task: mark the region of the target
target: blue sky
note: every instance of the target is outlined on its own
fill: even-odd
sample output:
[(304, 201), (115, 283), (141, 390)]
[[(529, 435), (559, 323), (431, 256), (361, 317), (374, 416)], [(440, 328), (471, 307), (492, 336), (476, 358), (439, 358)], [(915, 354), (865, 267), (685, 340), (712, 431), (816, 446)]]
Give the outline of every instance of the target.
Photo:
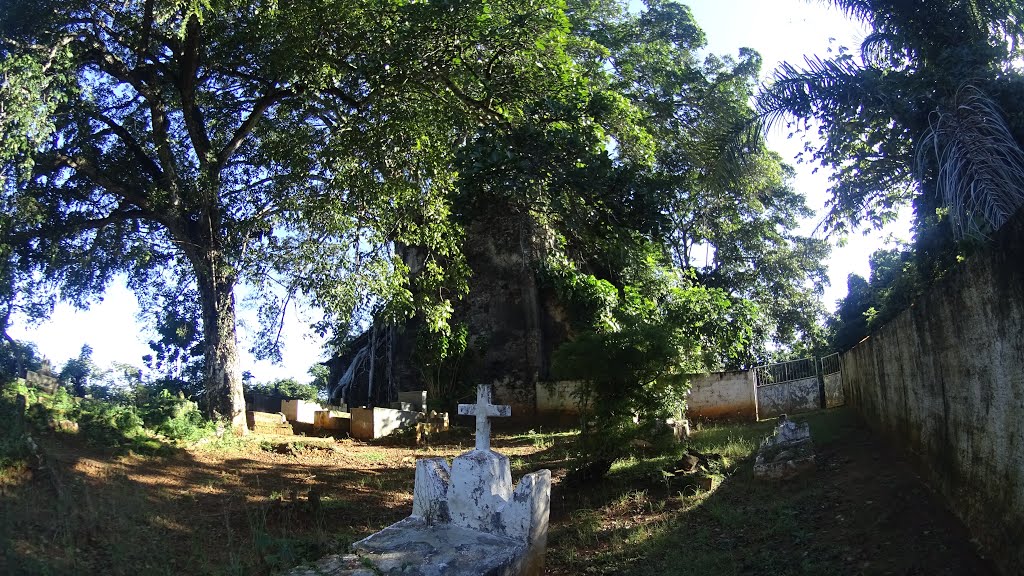
[[(781, 61), (801, 62), (804, 55), (826, 54), (831, 39), (851, 47), (858, 45), (865, 34), (863, 28), (823, 2), (800, 0), (694, 0), (687, 2), (707, 36), (709, 53), (735, 56), (741, 46), (756, 49), (764, 59), (763, 73), (766, 78)], [(50, 321), (30, 327), (17, 319), (9, 332), (14, 338), (36, 342), (42, 353), (57, 365), (77, 355), (83, 343), (89, 343), (94, 348), (94, 360), (101, 366), (117, 361), (141, 366), (141, 356), (149, 352), (148, 335), (134, 320), (139, 308), (133, 295), (123, 286), (112, 286), (103, 300), (87, 311), (78, 311), (67, 305), (59, 305)], [(321, 344), (307, 328), (311, 312), (292, 314), (286, 323), (283, 340), (285, 345), (283, 366), (274, 366), (267, 362), (257, 362), (247, 353), (249, 334), (255, 333), (256, 313), (241, 311), (239, 333), (242, 369), (252, 371), (258, 381), (289, 376), (306, 381), (308, 367), (321, 359)], [(831, 284), (823, 299), (831, 310), (837, 299), (845, 295), (847, 275), (854, 272), (867, 275), (869, 254), (884, 244), (884, 239), (891, 234), (904, 239), (909, 238), (907, 218), (884, 231), (851, 236), (843, 247), (834, 249), (828, 265)], [(804, 234), (813, 232), (823, 212), (828, 172), (822, 169), (812, 174), (813, 166), (795, 164), (794, 156), (804, 146), (799, 137), (790, 140), (780, 128), (768, 135), (769, 144), (797, 169), (794, 187), (805, 196), (810, 206), (819, 212), (819, 217), (804, 223)]]

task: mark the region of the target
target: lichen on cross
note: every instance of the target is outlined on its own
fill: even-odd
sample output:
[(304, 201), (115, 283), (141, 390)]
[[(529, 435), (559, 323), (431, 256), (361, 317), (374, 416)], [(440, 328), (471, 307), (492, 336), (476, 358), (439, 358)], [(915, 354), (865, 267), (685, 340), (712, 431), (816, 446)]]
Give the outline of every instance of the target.
[(511, 409), (510, 405), (491, 405), (491, 386), (487, 384), (478, 385), (476, 404), (458, 404), (458, 415), (476, 415), (476, 450), (490, 451), (490, 424), (489, 417), (511, 417)]

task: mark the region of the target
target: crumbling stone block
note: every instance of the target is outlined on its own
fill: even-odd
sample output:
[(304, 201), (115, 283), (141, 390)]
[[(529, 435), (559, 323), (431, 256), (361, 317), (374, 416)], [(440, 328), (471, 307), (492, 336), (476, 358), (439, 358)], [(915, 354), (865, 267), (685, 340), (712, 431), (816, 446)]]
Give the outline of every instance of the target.
[(773, 480), (785, 480), (815, 468), (815, 459), (809, 426), (806, 422), (798, 423), (789, 420), (784, 413), (779, 418), (779, 423), (774, 435), (765, 439), (761, 446), (755, 459), (754, 472), (755, 477)]

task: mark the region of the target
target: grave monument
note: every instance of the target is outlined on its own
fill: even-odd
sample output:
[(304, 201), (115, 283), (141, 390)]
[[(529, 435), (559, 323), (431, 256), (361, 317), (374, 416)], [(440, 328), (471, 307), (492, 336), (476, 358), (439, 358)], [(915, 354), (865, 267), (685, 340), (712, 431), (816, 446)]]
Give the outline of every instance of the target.
[(815, 457), (808, 422), (797, 423), (789, 419), (785, 413), (779, 416), (777, 428), (774, 435), (764, 439), (755, 458), (754, 477), (771, 480), (785, 480), (815, 468)]
[(352, 545), (354, 554), (328, 556), (312, 566), (294, 569), (290, 576), (369, 576), (375, 574), (399, 574), (411, 576), (535, 576), (543, 573), (550, 500), (550, 470), (542, 470), (528, 474), (513, 488), (508, 458), (490, 449), (490, 418), (511, 416), (511, 406), (491, 404), (490, 385), (480, 385), (476, 404), (459, 405), (459, 414), (476, 416), (476, 448), (459, 456), (449, 465), (445, 458), (430, 458), (417, 460), (412, 515)]

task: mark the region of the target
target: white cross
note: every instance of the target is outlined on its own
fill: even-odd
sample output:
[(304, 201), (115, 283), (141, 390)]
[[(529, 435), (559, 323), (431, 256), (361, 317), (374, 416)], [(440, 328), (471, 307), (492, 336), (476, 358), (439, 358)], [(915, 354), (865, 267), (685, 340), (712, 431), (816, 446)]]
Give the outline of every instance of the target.
[(496, 405), (490, 404), (491, 398), (491, 385), (482, 383), (478, 387), (476, 404), (458, 404), (458, 415), (476, 415), (476, 449), (485, 451), (490, 449), (490, 426), (489, 417), (511, 417), (511, 409), (510, 405)]

